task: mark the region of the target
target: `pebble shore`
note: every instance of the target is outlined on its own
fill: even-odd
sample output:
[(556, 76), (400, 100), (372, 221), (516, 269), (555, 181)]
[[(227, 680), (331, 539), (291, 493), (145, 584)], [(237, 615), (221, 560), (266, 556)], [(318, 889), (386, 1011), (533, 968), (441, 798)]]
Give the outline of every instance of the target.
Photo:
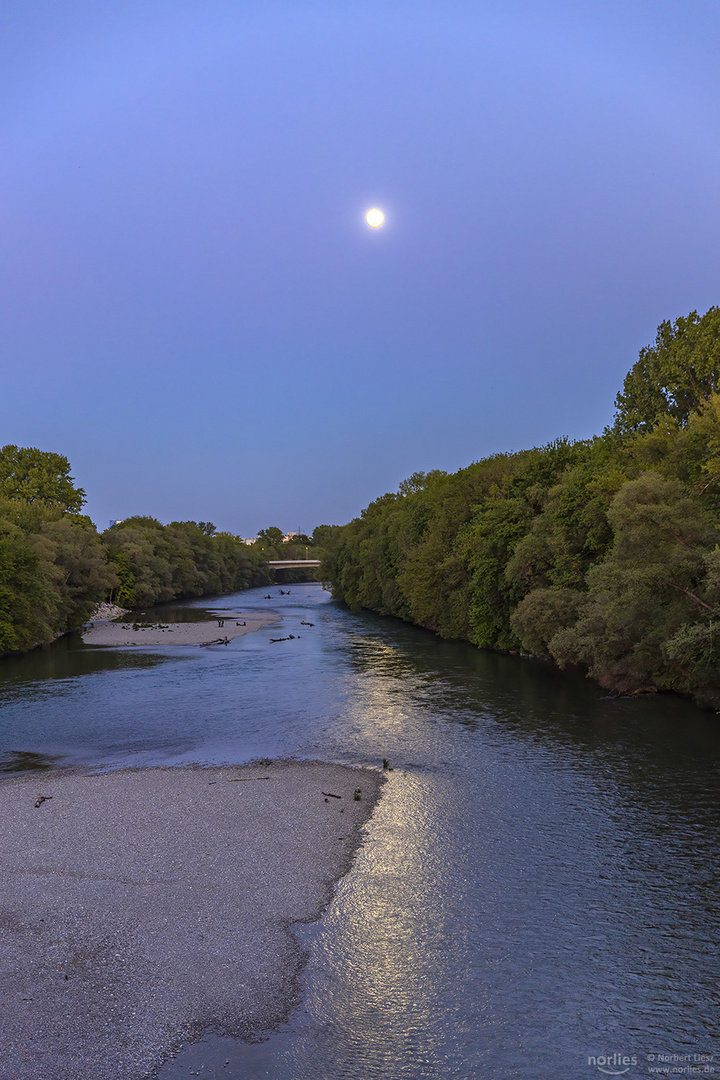
[(194, 645), (225, 644), (235, 638), (281, 621), (281, 617), (276, 612), (261, 613), (227, 613), (201, 622), (147, 623), (142, 616), (131, 616), (122, 622), (102, 620), (93, 622), (82, 630), (82, 641), (88, 645), (123, 647), (156, 645)]
[(0, 1080), (143, 1080), (184, 1043), (209, 1028), (237, 1037), (252, 1037), (284, 1021), (297, 998), (302, 955), (289, 927), (295, 922), (316, 920), (331, 898), (336, 882), (349, 869), (383, 782), (381, 773), (325, 763), (263, 762), (254, 766), (135, 769), (88, 775), (70, 771), (11, 777), (0, 780), (0, 872), (4, 899), (0, 916), (0, 997), (3, 1020)]

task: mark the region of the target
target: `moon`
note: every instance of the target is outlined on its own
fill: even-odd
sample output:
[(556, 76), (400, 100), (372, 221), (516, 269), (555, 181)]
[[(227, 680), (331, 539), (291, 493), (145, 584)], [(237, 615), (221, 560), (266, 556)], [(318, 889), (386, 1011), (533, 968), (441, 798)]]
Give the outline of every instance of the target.
[(378, 228), (383, 225), (385, 217), (383, 212), (377, 208), (371, 208), (366, 212), (365, 219), (368, 225), (372, 228)]

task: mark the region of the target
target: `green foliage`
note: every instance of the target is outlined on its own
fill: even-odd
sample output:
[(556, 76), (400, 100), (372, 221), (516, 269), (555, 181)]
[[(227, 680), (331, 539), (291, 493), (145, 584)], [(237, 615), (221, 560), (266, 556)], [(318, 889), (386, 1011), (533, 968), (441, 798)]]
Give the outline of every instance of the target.
[(63, 518), (44, 522), (41, 531), (43, 554), (55, 567), (55, 590), (57, 598), (56, 623), (59, 632), (82, 623), (115, 584), (115, 575), (108, 563), (94, 525), (79, 524)]
[(226, 532), (218, 532), (209, 523), (189, 521), (163, 525), (152, 517), (131, 517), (106, 530), (102, 538), (119, 582), (111, 598), (120, 605), (132, 608), (143, 607), (179, 598), (226, 593), (269, 582), (269, 578), (264, 555), (256, 545), (247, 547), (239, 539)]
[(584, 598), (584, 594), (574, 589), (541, 587), (533, 590), (522, 599), (513, 612), (510, 618), (510, 624), (520, 641), (523, 650), (528, 653), (544, 657), (552, 656), (551, 645), (557, 634), (574, 625), (578, 615), (580, 605)]
[(0, 523), (0, 652), (28, 649), (38, 642), (51, 639), (55, 612), (52, 567), (43, 561), (35, 546), (19, 526), (11, 522), (6, 505)]
[(692, 413), (714, 393), (720, 391), (720, 308), (714, 305), (701, 317), (694, 311), (672, 323), (665, 321), (658, 328), (655, 344), (642, 349), (638, 360), (625, 378), (623, 389), (616, 397), (617, 429), (624, 433), (651, 431), (657, 423), (668, 417), (684, 427)]
[(531, 588), (545, 586), (575, 589), (582, 588), (587, 570), (607, 552), (612, 540), (612, 530), (607, 517), (607, 511), (613, 497), (627, 478), (626, 470), (620, 468), (616, 462), (605, 460), (604, 448), (599, 439), (584, 458), (564, 474), (558, 483), (547, 490), (541, 511), (532, 519), (529, 529), (516, 545), (505, 571), (508, 580), (517, 583), (524, 592)]
[(525, 534), (528, 520), (537, 512), (536, 501), (542, 497), (542, 482), (556, 478), (583, 450), (562, 439), (546, 448), (513, 455), (495, 455), (450, 476), (438, 470), (428, 474), (417, 474), (401, 484), (399, 493), (388, 493), (369, 505), (360, 518), (329, 538), (327, 563), (335, 594), (354, 607), (367, 607), (429, 627), (445, 637), (468, 638), (478, 644), (504, 648), (519, 646), (508, 620), (511, 607), (522, 590), (505, 577), (505, 567), (517, 541)]
[(625, 693), (648, 687), (690, 689), (681, 666), (689, 640), (699, 643), (699, 635), (692, 627), (706, 623), (714, 608), (708, 597), (708, 550), (720, 533), (718, 525), (678, 480), (666, 480), (656, 473), (648, 472), (622, 486), (607, 513), (616, 538), (607, 558), (587, 572), (588, 591), (576, 624), (550, 640), (550, 652), (562, 663), (581, 661), (602, 685)]
[(61, 455), (32, 448), (22, 448), (9, 444), (0, 449), (0, 496), (30, 503), (39, 502), (47, 506), (70, 512), (79, 512), (85, 501), (85, 493), (82, 489), (74, 487), (67, 458)]
[(519, 648), (519, 642), (510, 624), (509, 616), (520, 595), (520, 589), (505, 575), (505, 568), (514, 551), (516, 545), (526, 532), (532, 513), (532, 508), (524, 498), (498, 498), (489, 502), (476, 514), (471, 527), (464, 533), (463, 550), (471, 570), (469, 589), (471, 607), (468, 639), (480, 647), (490, 646), (505, 649)]
[(704, 555), (703, 607), (694, 610), (692, 617), (681, 625), (677, 631), (664, 645), (664, 651), (668, 659), (679, 671), (682, 689), (692, 693), (701, 704), (717, 707), (720, 701), (720, 549), (717, 545)]
[(377, 499), (351, 523), (325, 536), (324, 575), (332, 581), (333, 595), (349, 604), (399, 616), (448, 637), (464, 638), (480, 646), (527, 652), (585, 668), (604, 686), (616, 692), (669, 688), (693, 695), (700, 703), (720, 707), (720, 386), (720, 308), (711, 308), (702, 318), (695, 313), (659, 327), (655, 345), (642, 350), (617, 399), (617, 423), (600, 437), (575, 444), (563, 438), (541, 448), (487, 458), (451, 475), (415, 473), (394, 492)]
[(0, 652), (23, 651), (45, 642), (85, 621), (100, 601), (108, 598), (130, 609), (176, 598), (228, 592), (267, 582), (271, 579), (262, 551), (244, 546), (238, 537), (217, 531), (212, 522), (174, 522), (165, 526), (153, 517), (132, 517), (111, 528), (100, 539), (91, 520), (80, 512), (85, 494), (73, 485), (67, 458), (33, 449), (7, 446), (0, 453)]
[[(277, 557), (277, 553), (283, 543), (284, 535), (282, 531), (277, 527), (270, 527), (258, 531), (258, 542), (261, 548), (266, 551), (266, 557), (271, 558)], [(270, 550), (273, 554), (269, 555), (267, 554)]]
[(0, 501), (0, 652), (24, 650), (45, 642), (82, 622), (115, 583), (115, 574), (107, 563), (94, 525), (81, 515), (66, 514), (47, 500), (24, 501), (16, 497)]
[(428, 487), (447, 474), (440, 470), (434, 470), (428, 474), (421, 472), (415, 472), (408, 478), (400, 483), (398, 491), (400, 495), (405, 496), (424, 489)]
[(313, 531), (311, 539), (314, 546), (325, 549), (331, 547), (333, 537), (338, 535), (341, 527), (336, 525), (317, 525)]

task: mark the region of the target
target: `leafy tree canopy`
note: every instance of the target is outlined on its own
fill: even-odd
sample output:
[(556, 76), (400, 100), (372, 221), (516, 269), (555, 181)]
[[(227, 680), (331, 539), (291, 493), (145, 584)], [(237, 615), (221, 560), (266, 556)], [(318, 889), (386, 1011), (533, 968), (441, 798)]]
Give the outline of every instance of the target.
[(274, 548), (283, 543), (284, 535), (280, 529), (276, 527), (269, 527), (258, 532), (258, 540), (266, 546)]
[(37, 502), (69, 512), (78, 513), (86, 501), (85, 490), (75, 487), (70, 472), (70, 464), (65, 456), (33, 448), (24, 448), (9, 444), (0, 449), (0, 495), (33, 503)]
[(398, 490), (400, 495), (408, 495), (426, 488), (443, 477), (447, 475), (443, 470), (433, 470), (429, 473), (418, 471), (414, 472), (411, 476), (401, 482)]
[(720, 307), (713, 306), (701, 317), (694, 311), (672, 323), (666, 320), (658, 328), (655, 343), (641, 350), (638, 360), (625, 378), (623, 389), (617, 396), (615, 429), (622, 434), (651, 431), (661, 420), (670, 417), (684, 427), (693, 411), (720, 389)]
[(337, 536), (342, 526), (321, 524), (315, 527), (312, 534), (312, 540), (314, 544), (320, 547), (330, 546), (333, 536)]

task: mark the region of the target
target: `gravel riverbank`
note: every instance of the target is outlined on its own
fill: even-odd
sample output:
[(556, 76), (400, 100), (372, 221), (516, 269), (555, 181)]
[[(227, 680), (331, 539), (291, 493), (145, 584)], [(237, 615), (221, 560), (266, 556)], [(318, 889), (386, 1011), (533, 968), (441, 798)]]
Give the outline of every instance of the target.
[(382, 785), (381, 773), (322, 763), (274, 762), (257, 766), (139, 769), (89, 775), (59, 772), (11, 777), (0, 781), (0, 874), (4, 896), (0, 910), (0, 997), (3, 1015), (0, 1080), (139, 1080), (149, 1075), (174, 1050), (209, 1027), (237, 1036), (255, 1035), (283, 1021), (296, 999), (302, 956), (289, 926), (317, 918), (332, 896), (335, 883), (348, 870)]
[(82, 637), (84, 643), (90, 645), (121, 647), (159, 645), (208, 645), (214, 643), (224, 644), (235, 638), (281, 621), (281, 617), (273, 611), (266, 614), (250, 613), (223, 614), (219, 617), (197, 622), (148, 623), (140, 616), (120, 622), (110, 621), (95, 622), (91, 626), (83, 628)]

